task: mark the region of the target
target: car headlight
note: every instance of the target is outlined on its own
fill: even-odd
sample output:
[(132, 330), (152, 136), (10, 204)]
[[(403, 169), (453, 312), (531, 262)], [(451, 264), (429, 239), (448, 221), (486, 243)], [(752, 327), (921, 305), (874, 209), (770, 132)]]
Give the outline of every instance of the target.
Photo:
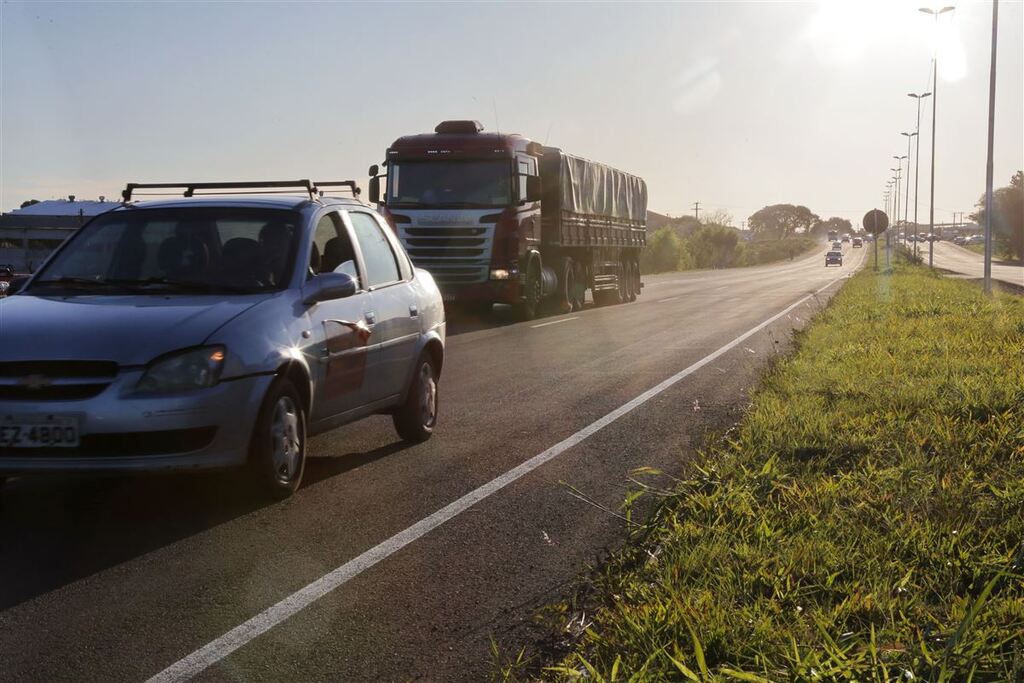
[(136, 385), (139, 392), (169, 392), (211, 387), (218, 383), (226, 355), (224, 346), (207, 346), (183, 351), (164, 356), (152, 362)]

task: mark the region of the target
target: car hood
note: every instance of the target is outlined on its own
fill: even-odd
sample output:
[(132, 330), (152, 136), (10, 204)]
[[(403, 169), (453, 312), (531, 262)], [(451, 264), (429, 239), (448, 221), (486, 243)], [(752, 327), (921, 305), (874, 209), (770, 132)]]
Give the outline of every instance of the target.
[(44, 297), (28, 295), (16, 295), (0, 299), (0, 360), (110, 360), (122, 365), (142, 365), (167, 352), (200, 344), (225, 323), (270, 296), (261, 294), (228, 297), (216, 296), (100, 296)]

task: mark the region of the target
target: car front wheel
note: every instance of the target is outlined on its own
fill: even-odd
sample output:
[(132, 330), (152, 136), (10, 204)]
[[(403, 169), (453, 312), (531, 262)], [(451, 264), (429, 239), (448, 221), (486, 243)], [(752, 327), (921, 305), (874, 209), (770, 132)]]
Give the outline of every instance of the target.
[(288, 497), (299, 488), (303, 476), (306, 456), (306, 416), (300, 396), (292, 383), (284, 377), (279, 377), (271, 386), (264, 400), (252, 437), (249, 465), (250, 475), (257, 488), (268, 495), (280, 498)]
[(393, 421), (396, 431), (403, 440), (414, 443), (424, 442), (431, 437), (437, 419), (439, 399), (438, 392), (438, 375), (433, 361), (429, 353), (423, 352), (418, 359), (414, 377), (405, 401), (393, 414)]

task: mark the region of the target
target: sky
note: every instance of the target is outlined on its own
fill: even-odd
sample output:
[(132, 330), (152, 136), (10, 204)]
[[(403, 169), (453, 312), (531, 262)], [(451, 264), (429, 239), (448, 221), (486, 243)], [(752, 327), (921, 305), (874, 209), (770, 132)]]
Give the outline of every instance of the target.
[[(444, 118), (472, 118), (503, 132), (514, 132), (642, 176), (648, 183), (650, 209), (675, 216), (693, 212), (693, 205), (730, 212), (737, 226), (767, 203), (802, 203), (823, 217), (840, 216), (858, 223), (866, 210), (879, 206), (897, 156), (908, 153), (904, 132), (916, 131), (917, 104), (906, 93), (930, 91), (932, 51), (938, 51), (935, 222), (951, 221), (954, 212), (969, 212), (984, 189), (992, 3), (949, 0), (957, 9), (936, 20), (917, 9), (933, 0), (838, 0), (831, 2), (535, 3), (69, 2), (0, 2), (0, 209), (7, 211), (32, 198), (117, 196), (126, 182), (356, 178), (364, 187), (367, 170), (400, 135), (429, 131)], [(1000, 2), (995, 150), (995, 186), (1005, 185), (1024, 160), (1024, 2)], [(920, 217), (927, 221), (932, 102), (926, 98), (921, 117)]]

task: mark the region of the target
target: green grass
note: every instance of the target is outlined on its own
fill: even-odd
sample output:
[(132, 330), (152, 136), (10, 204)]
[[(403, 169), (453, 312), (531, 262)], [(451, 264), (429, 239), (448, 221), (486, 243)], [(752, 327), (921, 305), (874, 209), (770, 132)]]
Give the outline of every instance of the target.
[(743, 422), (668, 491), (646, 490), (665, 499), (624, 550), (598, 571), (581, 598), (552, 608), (548, 615), (569, 643), (557, 663), (506, 666), (498, 675), (509, 680), (526, 676), (561, 681), (691, 680), (806, 681), (1024, 681), (1024, 299), (1003, 294), (987, 300), (974, 285), (931, 275), (926, 269), (900, 262), (890, 274), (863, 271), (851, 279), (797, 339), (797, 351), (768, 372)]

